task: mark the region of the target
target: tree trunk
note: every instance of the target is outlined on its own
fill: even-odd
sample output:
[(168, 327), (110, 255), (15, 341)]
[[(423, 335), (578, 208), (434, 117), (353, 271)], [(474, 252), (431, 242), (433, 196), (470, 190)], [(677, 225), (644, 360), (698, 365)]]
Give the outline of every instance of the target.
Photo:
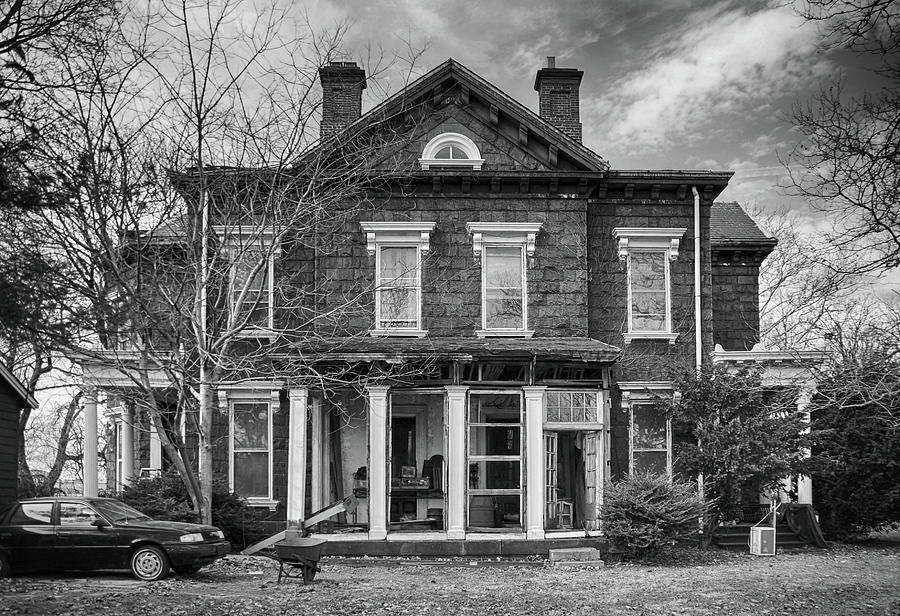
[(201, 501), (201, 519), (204, 524), (212, 524), (212, 499), (214, 478), (213, 473), (213, 448), (212, 425), (215, 406), (212, 400), (212, 389), (205, 379), (200, 384), (200, 399), (199, 403), (200, 427), (199, 466)]

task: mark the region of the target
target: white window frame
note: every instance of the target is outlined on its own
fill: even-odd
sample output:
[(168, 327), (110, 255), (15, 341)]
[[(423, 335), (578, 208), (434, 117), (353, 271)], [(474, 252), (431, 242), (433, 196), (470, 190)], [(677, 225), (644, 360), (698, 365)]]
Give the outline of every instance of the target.
[[(618, 259), (626, 262), (627, 312), (627, 331), (622, 334), (627, 345), (636, 339), (654, 339), (667, 340), (670, 344), (674, 344), (679, 334), (673, 331), (670, 262), (678, 260), (680, 240), (687, 228), (632, 228), (618, 227), (613, 229), (613, 235), (617, 242)], [(634, 252), (645, 253), (660, 253), (664, 255), (665, 288), (665, 325), (664, 330), (643, 331), (634, 329), (632, 309), (632, 272), (631, 257)]]
[[(424, 258), (430, 250), (430, 235), (434, 229), (436, 222), (380, 222), (364, 221), (359, 223), (366, 236), (366, 247), (368, 254), (375, 257), (375, 295), (374, 326), (368, 333), (373, 336), (425, 337), (428, 331), (423, 327), (422, 308), (422, 274)], [(417, 248), (417, 271), (416, 275), (417, 287), (416, 326), (403, 328), (382, 328), (381, 305), (382, 279), (381, 274), (381, 249), (386, 247)]]
[(229, 491), (234, 492), (234, 466), (235, 454), (247, 451), (262, 452), (262, 448), (246, 449), (236, 449), (234, 441), (234, 404), (267, 404), (267, 431), (268, 477), (267, 496), (245, 497), (250, 506), (267, 508), (274, 510), (278, 503), (274, 499), (274, 449), (273, 420), (274, 414), (280, 411), (280, 391), (283, 386), (282, 382), (258, 381), (247, 382), (230, 384), (226, 383), (219, 386), (217, 391), (219, 410), (228, 415), (228, 471)]
[[(622, 393), (622, 404), (623, 410), (627, 410), (629, 423), (628, 442), (629, 451), (628, 462), (629, 475), (634, 473), (634, 453), (646, 451), (663, 451), (659, 448), (651, 449), (634, 447), (634, 406), (655, 406), (661, 409), (668, 399), (677, 398), (680, 394), (674, 393), (671, 382), (640, 381), (642, 382), (620, 382), (618, 385)], [(671, 419), (666, 418), (666, 472), (671, 482), (673, 475), (673, 445)]]
[[(436, 136), (427, 143), (419, 160), (420, 165), (423, 170), (428, 170), (432, 167), (467, 167), (477, 171), (481, 170), (484, 161), (476, 144), (468, 137), (459, 133), (447, 132)], [(439, 150), (449, 145), (456, 147), (466, 153), (467, 159), (438, 159), (434, 157)]]
[(247, 338), (274, 337), (274, 321), (275, 295), (274, 291), (275, 259), (281, 255), (281, 244), (274, 245), (276, 235), (275, 230), (255, 227), (229, 226), (216, 225), (211, 228), (217, 236), (222, 239), (229, 261), (228, 305), (231, 311), (236, 309), (235, 287), (236, 271), (235, 260), (249, 251), (258, 250), (267, 253), (266, 276), (266, 290), (268, 297), (268, 311), (265, 327), (249, 324), (243, 328), (237, 333), (237, 337)]
[[(579, 389), (575, 388), (557, 389), (547, 389), (544, 394), (543, 425), (545, 430), (559, 431), (564, 430), (576, 430), (595, 431), (603, 429), (603, 412), (605, 401), (604, 393), (602, 389)], [(548, 421), (549, 403), (549, 394), (574, 394), (594, 394), (596, 397), (595, 401), (596, 409), (596, 421), (580, 422), (571, 421), (567, 422), (553, 421)]]
[[(508, 336), (513, 337), (532, 337), (535, 331), (529, 329), (528, 310), (528, 258), (533, 257), (536, 249), (536, 236), (540, 232), (543, 223), (469, 222), (466, 227), (473, 240), (473, 250), (476, 261), (481, 265), (481, 328), (475, 332), (478, 337)], [(487, 278), (486, 273), (487, 259), (483, 258), (484, 250), (496, 247), (505, 247), (520, 248), (522, 256), (522, 326), (518, 328), (488, 328), (486, 305), (487, 298), (486, 287)]]

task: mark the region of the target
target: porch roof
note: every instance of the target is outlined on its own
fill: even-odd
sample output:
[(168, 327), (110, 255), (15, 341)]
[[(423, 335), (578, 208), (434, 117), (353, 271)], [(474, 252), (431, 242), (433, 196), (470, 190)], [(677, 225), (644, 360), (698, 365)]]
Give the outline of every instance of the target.
[(451, 360), (466, 361), (490, 359), (535, 359), (556, 361), (612, 363), (621, 355), (621, 349), (594, 339), (582, 337), (518, 338), (432, 337), (416, 338), (394, 337), (349, 337), (305, 341), (292, 346), (305, 360), (318, 361), (378, 361)]

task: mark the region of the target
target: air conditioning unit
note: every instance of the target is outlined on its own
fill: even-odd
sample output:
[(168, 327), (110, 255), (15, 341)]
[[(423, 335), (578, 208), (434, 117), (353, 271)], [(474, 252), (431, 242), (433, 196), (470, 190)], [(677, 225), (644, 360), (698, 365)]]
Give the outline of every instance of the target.
[(750, 529), (750, 553), (754, 555), (763, 556), (774, 556), (776, 549), (776, 531), (774, 527), (768, 526), (757, 526)]

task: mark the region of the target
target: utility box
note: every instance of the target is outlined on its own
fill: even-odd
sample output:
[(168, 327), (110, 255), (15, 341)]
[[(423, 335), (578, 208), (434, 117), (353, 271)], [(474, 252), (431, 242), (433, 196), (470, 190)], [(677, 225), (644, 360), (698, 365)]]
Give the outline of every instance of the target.
[(750, 553), (754, 555), (765, 556), (774, 556), (776, 548), (776, 533), (775, 528), (768, 526), (762, 527), (752, 527), (750, 530)]

